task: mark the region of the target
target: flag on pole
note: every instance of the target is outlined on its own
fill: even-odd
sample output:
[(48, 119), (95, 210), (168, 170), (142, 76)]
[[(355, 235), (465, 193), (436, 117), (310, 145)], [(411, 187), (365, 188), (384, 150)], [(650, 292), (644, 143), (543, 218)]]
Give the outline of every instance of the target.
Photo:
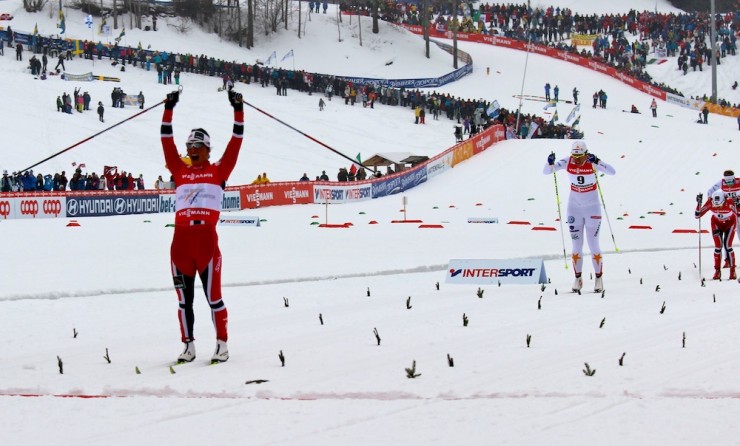
[(581, 118), (580, 114), (571, 125), (570, 123), (571, 128), (572, 127), (576, 127), (579, 123)]
[(124, 25), (120, 34), (117, 38), (115, 38), (116, 43), (119, 43), (121, 39), (125, 36), (125, 27)]
[(543, 107), (543, 110), (547, 110), (552, 107), (557, 107), (557, 101), (553, 100), (549, 102)]
[(531, 139), (535, 134), (539, 127), (539, 126), (536, 121), (532, 121), (529, 130), (527, 137), (527, 139)]
[(565, 121), (567, 123), (568, 123), (573, 120), (580, 111), (580, 103), (573, 108), (567, 117)]
[(268, 58), (265, 63), (265, 65), (269, 65), (272, 61), (274, 59), (276, 59), (276, 51), (273, 51), (271, 55)]
[(33, 34), (34, 36), (39, 34), (38, 29), (37, 22), (34, 28)]
[(281, 62), (285, 60), (290, 57), (292, 57), (294, 56), (293, 49), (292, 49), (282, 57)]
[(357, 160), (358, 164), (362, 164), (361, 159), (361, 154), (359, 151), (358, 154), (357, 154), (355, 159)]
[(60, 9), (60, 22), (57, 27), (61, 29), (60, 33), (58, 34), (64, 34), (66, 30), (65, 18), (63, 13)]
[(497, 118), (499, 114), (500, 106), (497, 100), (494, 100), (488, 107), (486, 111), (487, 115), (492, 119), (496, 119)]
[(93, 20), (92, 15), (88, 15), (85, 19), (85, 23), (88, 28), (91, 29), (93, 24)]
[(550, 122), (552, 124), (557, 123), (559, 119), (558, 115), (557, 110), (556, 110)]

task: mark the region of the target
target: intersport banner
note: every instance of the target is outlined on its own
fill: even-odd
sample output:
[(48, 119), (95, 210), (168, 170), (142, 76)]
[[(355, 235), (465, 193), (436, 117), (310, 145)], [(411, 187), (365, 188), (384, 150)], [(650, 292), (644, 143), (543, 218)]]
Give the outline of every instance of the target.
[(239, 191), (242, 209), (248, 208), (252, 209), (261, 207), (282, 205), (301, 204), (313, 203), (313, 185), (309, 182), (289, 182), (287, 183), (270, 183), (259, 185), (249, 185), (240, 187)]
[(365, 182), (356, 182), (329, 183), (315, 184), (313, 187), (313, 203), (342, 203), (368, 200), (373, 198), (372, 191), (372, 184), (369, 181)]

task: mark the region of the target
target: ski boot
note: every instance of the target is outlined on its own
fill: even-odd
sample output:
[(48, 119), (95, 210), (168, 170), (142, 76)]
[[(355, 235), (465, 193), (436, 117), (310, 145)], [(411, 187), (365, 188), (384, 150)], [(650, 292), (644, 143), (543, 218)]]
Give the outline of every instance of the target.
[(583, 281), (581, 276), (576, 276), (575, 280), (572, 287), (572, 291), (575, 292), (579, 292), (581, 289), (583, 285)]
[(714, 274), (713, 276), (713, 280), (721, 280), (721, 271), (720, 269), (716, 269)]
[(736, 280), (737, 278), (735, 270), (735, 267), (731, 267), (730, 269), (729, 280)]
[(196, 355), (194, 344), (192, 341), (185, 343), (185, 347), (183, 351), (177, 359), (177, 363), (180, 364), (192, 362), (195, 359)]
[(594, 292), (599, 293), (603, 291), (604, 289), (603, 285), (603, 281), (601, 275), (600, 275), (596, 277), (595, 282)]
[(229, 359), (227, 344), (225, 341), (218, 340), (217, 343), (216, 349), (211, 359), (211, 363), (214, 364), (225, 362)]

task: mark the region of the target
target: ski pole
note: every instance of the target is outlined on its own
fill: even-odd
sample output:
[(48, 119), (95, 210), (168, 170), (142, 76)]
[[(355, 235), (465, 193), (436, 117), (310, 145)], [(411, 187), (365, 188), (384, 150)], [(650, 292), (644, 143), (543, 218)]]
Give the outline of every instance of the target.
[(593, 172), (594, 170), (595, 179), (597, 187), (604, 211), (605, 216), (607, 220), (608, 225), (613, 243), (614, 244), (615, 252), (619, 252), (615, 239), (608, 213), (605, 203), (602, 191), (598, 179), (598, 175), (595, 169), (592, 164)]
[(556, 200), (557, 204), (558, 213), (558, 217), (560, 224), (560, 228), (564, 260), (566, 271), (568, 268), (568, 263), (565, 244), (563, 227), (561, 211), (561, 202), (559, 196), (558, 184), (556, 174), (556, 172), (553, 168), (553, 175), (555, 187)]
[(255, 110), (276, 121), (296, 132), (311, 140), (327, 149), (348, 160), (353, 163), (357, 164), (362, 167), (369, 171), (372, 171), (368, 167), (333, 148), (327, 144), (296, 128), (272, 115), (244, 100), (242, 102)]
[[(698, 218), (699, 246), (699, 262), (698, 260), (699, 267), (700, 283), (703, 279), (702, 270), (702, 247), (701, 238), (702, 234), (701, 229), (701, 217)], [(699, 194), (697, 197), (697, 206), (700, 207), (703, 200), (703, 195)]]
[(166, 100), (162, 100), (156, 104), (141, 111), (111, 126), (68, 147), (36, 163), (18, 172), (22, 172), (33, 168), (62, 154), (110, 130), (149, 111), (165, 103)]

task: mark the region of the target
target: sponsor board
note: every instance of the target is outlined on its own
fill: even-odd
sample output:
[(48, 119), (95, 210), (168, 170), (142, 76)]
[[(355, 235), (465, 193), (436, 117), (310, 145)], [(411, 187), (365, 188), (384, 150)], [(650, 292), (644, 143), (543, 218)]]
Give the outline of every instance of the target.
[(176, 195), (173, 193), (166, 194), (159, 194), (159, 208), (158, 213), (174, 213), (176, 210)]
[(452, 159), (452, 154), (449, 150), (441, 155), (430, 160), (426, 165), (427, 174), (427, 179), (432, 178), (447, 171), (447, 170), (451, 169)]
[(468, 217), (467, 222), (467, 223), (486, 224), (497, 224), (499, 223), (499, 219), (495, 217)]
[(247, 226), (260, 227), (260, 221), (259, 217), (253, 216), (245, 216), (231, 215), (224, 218), (223, 214), (219, 220), (219, 226)]
[(65, 198), (60, 196), (50, 197), (41, 197), (25, 196), (22, 198), (9, 198), (0, 200), (0, 219), (26, 219), (49, 218), (57, 218), (64, 215), (65, 205)]
[(159, 195), (137, 195), (117, 196), (80, 196), (68, 197), (66, 200), (66, 217), (89, 217), (157, 213), (159, 212), (160, 204), (160, 199)]
[(241, 202), (239, 190), (226, 190), (223, 196), (221, 206), (221, 211), (236, 211), (241, 210)]
[(360, 183), (356, 184), (348, 183), (353, 185), (346, 186), (337, 184), (336, 185), (322, 184), (313, 186), (313, 203), (337, 203), (352, 202), (368, 200), (372, 198), (372, 185), (369, 183)]
[(400, 174), (395, 174), (388, 177), (382, 177), (378, 180), (374, 180), (372, 184), (372, 197), (373, 199), (391, 195), (401, 192), (401, 181)]
[(244, 186), (239, 189), (241, 209), (249, 208), (250, 209), (269, 206), (313, 203), (313, 185), (309, 182), (290, 182), (288, 183), (271, 183), (259, 185), (252, 185)]
[(449, 263), (446, 275), (446, 282), (452, 284), (474, 284), (478, 285), (499, 284), (525, 284), (548, 283), (543, 259), (452, 259)]
[(373, 199), (394, 194), (411, 189), (427, 181), (428, 178), (427, 173), (426, 163), (393, 175), (386, 178), (382, 177), (378, 180), (374, 180), (372, 184), (372, 197)]

